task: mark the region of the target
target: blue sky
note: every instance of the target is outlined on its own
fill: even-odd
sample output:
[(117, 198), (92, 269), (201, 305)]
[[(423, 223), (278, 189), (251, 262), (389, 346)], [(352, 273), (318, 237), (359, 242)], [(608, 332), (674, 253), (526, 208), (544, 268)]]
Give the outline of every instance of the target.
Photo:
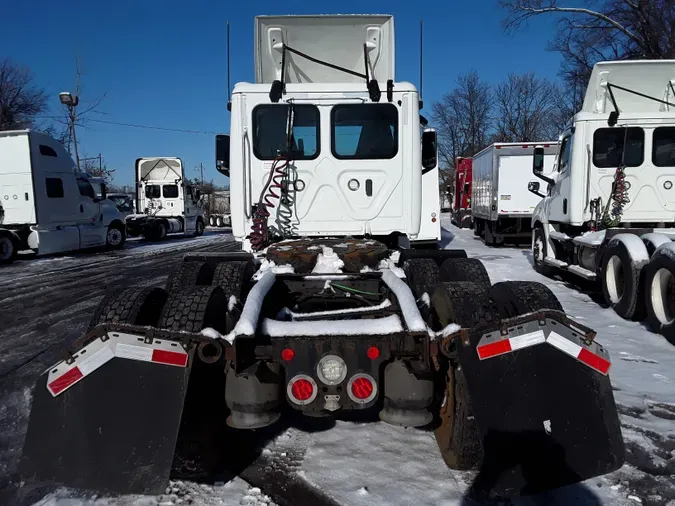
[[(0, 57), (10, 57), (33, 70), (37, 83), (47, 89), (53, 114), (59, 111), (58, 92), (74, 88), (74, 56), (79, 55), (83, 72), (83, 106), (106, 94), (96, 114), (89, 114), (88, 119), (220, 133), (229, 132), (229, 114), (226, 109), (227, 85), (225, 23), (230, 20), (232, 81), (253, 81), (253, 16), (263, 14), (393, 13), (396, 37), (396, 80), (418, 83), (419, 19), (424, 20), (424, 99), (428, 116), (431, 104), (452, 87), (457, 75), (473, 67), (489, 82), (497, 82), (510, 72), (532, 72), (555, 79), (560, 57), (545, 50), (554, 26), (554, 18), (540, 19), (513, 35), (506, 35), (499, 24), (504, 15), (496, 0), (453, 0), (420, 4), (395, 0), (376, 2), (343, 0), (338, 3), (301, 2), (260, 0), (253, 2), (150, 0), (87, 1), (81, 0), (38, 0), (31, 2), (13, 2), (0, 31)], [(94, 157), (101, 151), (111, 167), (116, 168), (115, 183), (132, 184), (134, 159), (143, 156), (181, 156), (191, 177), (199, 174), (191, 168), (203, 161), (206, 177), (221, 185), (227, 180), (214, 169), (214, 135), (183, 133), (126, 127), (91, 121), (78, 131), (80, 151)]]

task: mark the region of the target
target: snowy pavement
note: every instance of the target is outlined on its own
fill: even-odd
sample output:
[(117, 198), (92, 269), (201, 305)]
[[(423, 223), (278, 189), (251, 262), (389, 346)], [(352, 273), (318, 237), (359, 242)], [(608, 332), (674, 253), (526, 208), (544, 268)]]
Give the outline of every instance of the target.
[[(479, 258), (485, 263), (493, 283), (506, 280), (530, 280), (543, 282), (554, 291), (568, 314), (597, 331), (597, 340), (607, 348), (613, 361), (610, 376), (621, 417), (622, 429), (627, 449), (627, 464), (617, 472), (541, 496), (513, 501), (514, 506), (546, 505), (617, 506), (638, 505), (675, 506), (675, 348), (659, 335), (651, 333), (637, 323), (625, 321), (587, 294), (563, 281), (545, 278), (533, 271), (529, 250), (512, 247), (489, 248), (474, 237), (471, 230), (459, 230), (451, 226), (445, 214), (442, 221), (444, 247), (465, 249), (471, 258)], [(432, 432), (391, 426), (381, 422), (361, 423), (342, 421), (331, 423), (320, 421), (316, 426), (280, 427), (262, 451), (268, 469), (284, 471), (290, 479), (301, 480), (329, 497), (335, 505), (419, 505), (468, 506), (474, 504), (463, 496), (475, 473), (450, 471), (445, 465), (437, 448)], [(165, 495), (156, 497), (84, 498), (59, 489), (36, 504), (53, 506), (107, 506), (115, 504), (130, 506), (193, 504), (251, 505), (272, 504), (263, 487), (261, 492), (237, 478), (225, 484), (200, 485), (188, 482), (174, 482)], [(20, 366), (22, 356), (12, 356), (12, 346), (28, 346), (12, 333), (11, 337), (0, 320), (0, 376), (2, 380), (0, 407), (0, 477), (14, 465), (18, 456), (17, 438), (11, 431), (24, 431), (31, 384), (40, 368)], [(81, 309), (61, 309), (71, 321), (68, 336), (78, 332), (86, 321), (86, 314), (99, 299), (107, 280), (99, 277), (100, 295), (88, 294), (89, 300)], [(35, 299), (35, 306), (47, 305), (42, 318), (48, 318), (51, 301), (41, 295)], [(5, 383), (7, 359), (15, 370), (11, 386)], [(141, 282), (153, 283), (141, 264), (137, 271)], [(36, 330), (35, 339), (45, 339), (45, 330)], [(2, 297), (4, 293), (0, 295), (0, 316), (5, 319)], [(240, 476), (250, 483), (245, 470)], [(74, 307), (84, 302), (76, 297)], [(33, 361), (50, 363), (42, 358)], [(6, 347), (8, 338), (14, 345)], [(47, 337), (48, 343), (57, 338)]]

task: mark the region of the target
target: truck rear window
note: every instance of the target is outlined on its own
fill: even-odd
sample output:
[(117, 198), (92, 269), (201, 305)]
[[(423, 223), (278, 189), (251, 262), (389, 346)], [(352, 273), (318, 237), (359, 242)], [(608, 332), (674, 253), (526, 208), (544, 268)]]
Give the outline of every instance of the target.
[(163, 197), (166, 198), (177, 198), (179, 193), (178, 188), (178, 186), (174, 184), (175, 185), (164, 185), (163, 188)]
[[(611, 128), (603, 128), (599, 129), (594, 132), (593, 146), (593, 162), (596, 167), (601, 168), (615, 168), (619, 166), (623, 159), (626, 167), (636, 167), (642, 165), (644, 158), (644, 129), (637, 127), (629, 127), (627, 128), (617, 127)], [(624, 141), (626, 141), (625, 156), (624, 153)]]
[[(286, 127), (288, 119), (289, 106), (284, 104), (258, 105), (253, 111), (253, 150), (256, 157), (260, 160), (272, 160), (282, 153), (286, 151)], [(319, 140), (319, 130), (320, 116), (318, 108), (312, 104), (294, 105), (294, 119), (292, 131), (293, 138), (292, 153), (292, 158), (296, 160), (310, 160), (316, 158), (320, 151)]]
[(660, 167), (671, 167), (675, 166), (675, 127), (659, 127), (654, 130), (653, 137), (653, 143), (652, 160), (654, 165)]
[(158, 185), (147, 185), (145, 189), (145, 194), (146, 198), (160, 198), (160, 186)]
[(397, 155), (398, 149), (398, 111), (395, 105), (389, 104), (346, 104), (333, 107), (331, 114), (332, 136), (332, 154), (339, 159), (390, 159)]

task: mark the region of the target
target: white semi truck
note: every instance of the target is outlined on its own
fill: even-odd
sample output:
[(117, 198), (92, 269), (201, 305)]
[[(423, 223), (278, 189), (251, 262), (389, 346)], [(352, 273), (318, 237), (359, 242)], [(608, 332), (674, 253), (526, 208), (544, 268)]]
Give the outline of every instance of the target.
[(60, 143), (47, 135), (27, 130), (0, 132), (0, 263), (12, 262), (20, 250), (31, 250), (39, 255), (44, 255), (97, 247), (122, 248), (127, 237), (123, 218), (115, 207), (105, 200), (105, 195), (97, 196), (86, 175), (78, 173), (72, 159)]
[(135, 168), (137, 192), (136, 207), (137, 213), (126, 215), (126, 225), (130, 236), (142, 235), (147, 239), (160, 241), (165, 239), (167, 235), (179, 233), (199, 236), (203, 234), (206, 223), (200, 198), (200, 190), (192, 185), (184, 176), (183, 164), (180, 158), (172, 157), (151, 157), (137, 159)]
[(675, 271), (675, 201), (675, 60), (643, 61), (598, 62), (593, 68), (581, 111), (576, 114), (562, 134), (554, 171), (546, 173), (542, 146), (535, 148), (532, 171), (548, 185), (546, 193), (539, 191), (540, 182), (530, 183), (530, 189), (544, 197), (533, 213), (532, 250), (535, 270), (548, 275), (560, 270), (599, 283), (607, 303), (625, 319), (645, 320), (653, 330), (660, 332), (675, 345), (675, 305), (671, 296)]
[(40, 377), (36, 389), (19, 473), (26, 483), (42, 481), (116, 493), (164, 493), (173, 465), (206, 476), (242, 451), (227, 451), (227, 439), (276, 423), (287, 409), (309, 417), (330, 417), (350, 412), (375, 413), (386, 423), (409, 427), (434, 427), (439, 450), (448, 466), (455, 469), (486, 468), (473, 487), (483, 493), (507, 496), (537, 493), (619, 469), (626, 456), (609, 376), (610, 359), (590, 330), (567, 317), (552, 292), (540, 283), (510, 281), (493, 285), (483, 264), (460, 250), (410, 249), (436, 239), (438, 231), (438, 178), (427, 188), (423, 181), (437, 170), (436, 132), (420, 126), (419, 95), (413, 84), (394, 80), (394, 29), (392, 16), (337, 16), (264, 16), (256, 18), (256, 82), (236, 84), (231, 105), (230, 136), (217, 136), (216, 167), (230, 177), (233, 231), (242, 251), (190, 254), (168, 277), (165, 288), (135, 287), (110, 293), (93, 314), (88, 333), (60, 361)]
[(529, 242), (531, 235), (531, 222), (532, 214), (541, 197), (530, 192), (525, 182), (532, 179), (532, 150), (536, 144), (544, 147), (544, 169), (547, 173), (552, 169), (557, 151), (557, 141), (537, 143), (494, 143), (473, 156), (472, 165), (472, 190), (471, 199), (474, 234), (482, 237), (487, 245), (495, 246), (507, 241), (518, 242), (525, 239)]

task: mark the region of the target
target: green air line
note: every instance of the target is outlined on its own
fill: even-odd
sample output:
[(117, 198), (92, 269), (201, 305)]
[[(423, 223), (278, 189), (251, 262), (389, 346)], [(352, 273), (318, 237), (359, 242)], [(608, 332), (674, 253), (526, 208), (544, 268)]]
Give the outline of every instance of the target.
[(331, 286), (350, 292), (361, 294), (376, 296), (380, 295), (377, 293), (365, 291), (360, 290), (342, 285), (334, 283), (331, 283)]

